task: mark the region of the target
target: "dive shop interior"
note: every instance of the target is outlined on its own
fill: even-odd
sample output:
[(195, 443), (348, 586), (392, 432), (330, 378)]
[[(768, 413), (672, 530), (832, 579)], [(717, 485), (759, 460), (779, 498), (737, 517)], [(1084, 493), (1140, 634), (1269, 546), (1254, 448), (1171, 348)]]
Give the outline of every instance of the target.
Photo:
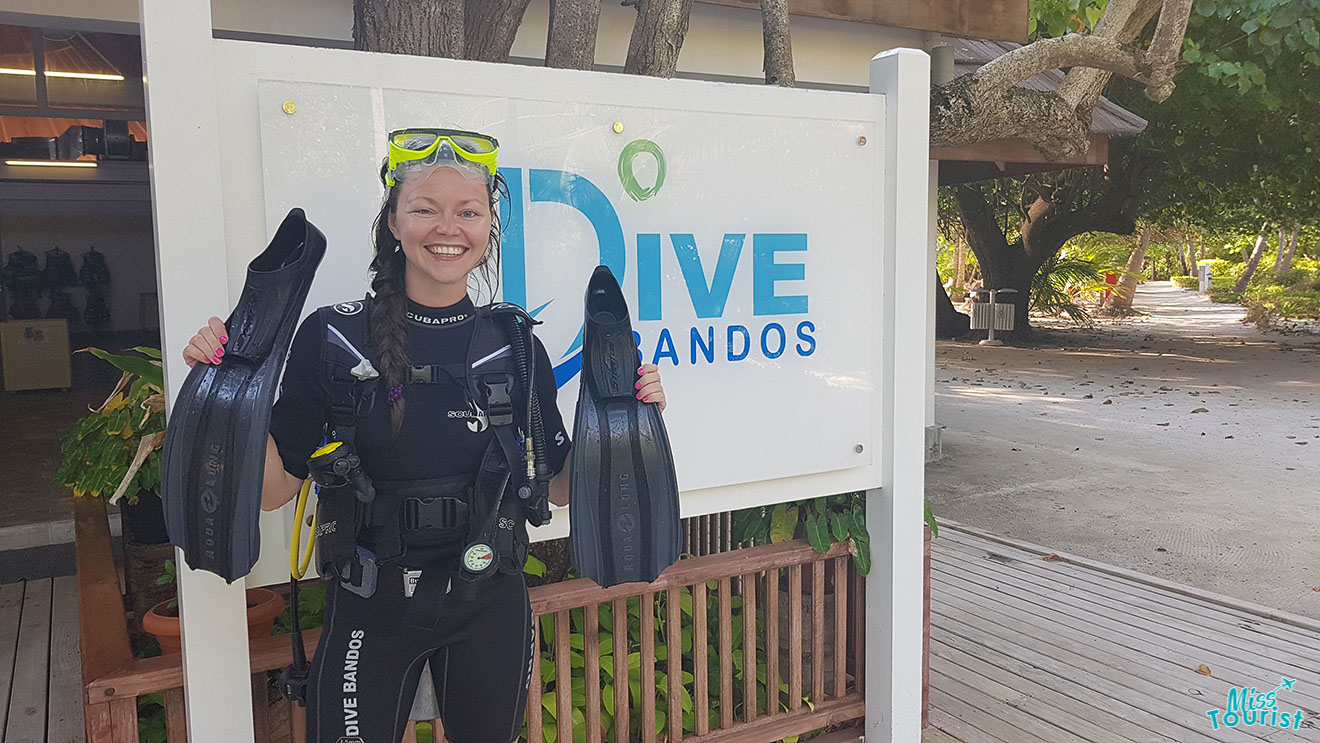
[[(0, 24), (0, 390), (0, 423), (4, 429), (0, 451), (0, 583), (73, 573), (73, 493), (57, 475), (65, 459), (60, 440), (113, 394), (123, 372), (104, 359), (76, 350), (90, 348), (147, 358), (132, 348), (159, 348), (159, 317), (148, 168), (141, 53), (138, 34)], [(132, 445), (134, 420), (120, 438)], [(115, 513), (111, 525), (118, 534), (123, 513)]]

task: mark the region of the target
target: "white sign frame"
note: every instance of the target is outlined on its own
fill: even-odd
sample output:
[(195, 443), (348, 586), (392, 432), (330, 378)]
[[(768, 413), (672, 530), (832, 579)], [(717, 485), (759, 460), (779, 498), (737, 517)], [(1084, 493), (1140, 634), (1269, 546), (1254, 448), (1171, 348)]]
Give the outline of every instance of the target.
[[(280, 79), (320, 81), (333, 69), (339, 82), (371, 85), (373, 76), (399, 65), (443, 77), (446, 72), (480, 76), (486, 89), (514, 92), (522, 88), (590, 90), (619, 83), (614, 75), (218, 40), (211, 37), (209, 2), (141, 1), (154, 208), (167, 387), (171, 402), (186, 374), (180, 351), (207, 316), (237, 299), (243, 277), (226, 258), (226, 245), (262, 245), (266, 239), (267, 209), (262, 194), (259, 131), (220, 125), (237, 117), (257, 122), (256, 69), (274, 70)], [(924, 482), (924, 362), (928, 321), (897, 323), (901, 307), (908, 317), (924, 318), (932, 287), (923, 281), (897, 281), (898, 276), (925, 276), (928, 233), (929, 168), (927, 163), (929, 59), (922, 51), (900, 49), (879, 54), (871, 63), (872, 93), (884, 95), (884, 165), (875, 213), (880, 254), (874, 284), (883, 301), (873, 341), (880, 405), (869, 442), (859, 442), (873, 452), (870, 466), (778, 480), (720, 487), (708, 510), (725, 510), (871, 486), (867, 493), (874, 568), (867, 585), (867, 738), (876, 741), (919, 741), (922, 613), (921, 517)], [(183, 627), (185, 694), (190, 739), (198, 743), (252, 741), (253, 723), (247, 701), (250, 687), (241, 584), (226, 585), (214, 575), (184, 570), (179, 579)], [(759, 104), (790, 115), (807, 92), (720, 85), (719, 95), (755, 95)], [(686, 87), (697, 101), (718, 84), (689, 81), (627, 78), (641, 97), (650, 86)], [(286, 551), (288, 535), (267, 517), (263, 519), (263, 553)]]

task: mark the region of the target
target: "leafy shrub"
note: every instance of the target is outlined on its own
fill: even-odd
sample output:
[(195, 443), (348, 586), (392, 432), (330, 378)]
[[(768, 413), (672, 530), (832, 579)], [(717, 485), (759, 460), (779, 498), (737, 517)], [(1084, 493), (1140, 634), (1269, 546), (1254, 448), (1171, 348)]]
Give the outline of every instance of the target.
[(1191, 289), (1196, 288), (1199, 286), (1198, 278), (1193, 276), (1174, 276), (1171, 280), (1174, 285), (1181, 288)]

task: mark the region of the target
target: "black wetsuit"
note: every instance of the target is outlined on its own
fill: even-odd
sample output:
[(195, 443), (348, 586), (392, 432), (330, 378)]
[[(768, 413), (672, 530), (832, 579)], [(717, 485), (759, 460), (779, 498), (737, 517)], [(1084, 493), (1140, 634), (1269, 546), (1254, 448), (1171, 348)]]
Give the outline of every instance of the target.
[[(367, 743), (395, 743), (401, 739), (424, 663), (429, 657), (445, 734), (450, 743), (509, 743), (521, 729), (532, 649), (531, 612), (522, 575), (498, 575), (487, 580), (474, 600), (466, 601), (447, 595), (438, 628), (425, 631), (402, 622), (409, 600), (403, 592), (403, 569), (449, 565), (456, 570), (461, 542), (428, 539), (418, 532), (403, 531), (406, 554), (396, 565), (381, 566), (376, 594), (366, 599), (343, 589), (337, 580), (328, 583), (325, 626), (312, 664), (308, 711), (308, 743), (337, 743), (345, 739)], [(374, 409), (357, 425), (356, 446), (366, 474), (374, 480), (426, 480), (476, 472), (493, 434), (470, 409), (464, 390), (454, 382), (408, 386), (404, 391), (405, 413), (399, 437), (392, 437), (388, 391), (378, 387)], [(325, 324), (314, 314), (303, 322), (294, 340), (270, 427), (286, 470), (300, 479), (307, 475), (307, 458), (320, 444), (330, 413), (330, 398), (322, 364)], [(467, 298), (450, 308), (429, 308), (409, 302), (409, 359), (412, 364), (464, 364), (473, 325), (473, 305)], [(556, 389), (551, 361), (538, 340), (535, 345), (535, 381), (542, 409), (551, 469), (558, 474), (567, 459), (570, 443), (555, 401)]]

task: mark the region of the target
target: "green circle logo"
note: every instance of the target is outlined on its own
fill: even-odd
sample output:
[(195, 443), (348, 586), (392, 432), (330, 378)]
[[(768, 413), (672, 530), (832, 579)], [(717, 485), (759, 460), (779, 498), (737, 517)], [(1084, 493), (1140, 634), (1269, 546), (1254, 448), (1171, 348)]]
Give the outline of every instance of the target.
[[(638, 202), (648, 199), (658, 193), (664, 181), (666, 173), (666, 162), (660, 147), (650, 140), (639, 139), (631, 142), (623, 148), (618, 160), (618, 173), (622, 186), (629, 197)], [(636, 158), (644, 153), (655, 158), (657, 169), (655, 183), (648, 188), (642, 187), (638, 182), (633, 170)]]

